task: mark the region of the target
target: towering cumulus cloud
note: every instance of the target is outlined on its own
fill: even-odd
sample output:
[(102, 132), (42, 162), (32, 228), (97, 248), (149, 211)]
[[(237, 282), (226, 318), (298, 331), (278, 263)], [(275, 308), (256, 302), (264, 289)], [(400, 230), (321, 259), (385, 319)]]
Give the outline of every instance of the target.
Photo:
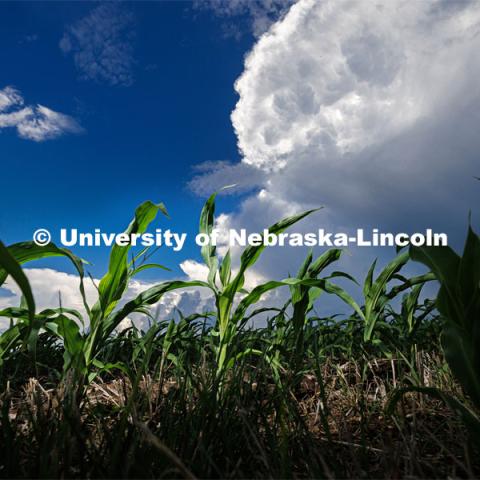
[(247, 59), (244, 73), (235, 85), (240, 98), (232, 117), (245, 162), (266, 169), (280, 168), (295, 160), (295, 156), (308, 150), (324, 159), (358, 153), (367, 147), (386, 141), (410, 128), (422, 118), (430, 116), (449, 99), (444, 94), (458, 86), (459, 72), (465, 65), (474, 45), (478, 24), (478, 5), (455, 12), (442, 11), (442, 5), (429, 2), (349, 2), (345, 1), (325, 2), (302, 0), (292, 8), (285, 20), (278, 23), (260, 40)]
[[(322, 226), (330, 229), (379, 227), (398, 232), (430, 227), (449, 233), (451, 239), (460, 241), (465, 231), (468, 211), (478, 204), (479, 184), (473, 177), (480, 175), (478, 126), (480, 106), (480, 2), (417, 1), (330, 1), (300, 0), (260, 38), (246, 58), (244, 71), (234, 86), (240, 98), (231, 116), (243, 161), (236, 165), (212, 165), (190, 183), (195, 190), (206, 192), (231, 182), (236, 174), (239, 185), (257, 187), (257, 192), (246, 199), (238, 211), (222, 218), (223, 224), (229, 227), (257, 229), (295, 210), (322, 205), (327, 207), (308, 221), (308, 228)], [(270, 274), (286, 274), (276, 271), (280, 266), (293, 270), (286, 260), (289, 254), (282, 252), (282, 261), (267, 260), (262, 267)]]

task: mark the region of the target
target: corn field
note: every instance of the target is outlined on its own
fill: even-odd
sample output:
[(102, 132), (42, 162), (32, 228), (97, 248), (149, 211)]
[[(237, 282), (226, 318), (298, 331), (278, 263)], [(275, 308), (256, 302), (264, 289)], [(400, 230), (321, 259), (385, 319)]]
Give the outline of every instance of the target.
[[(363, 280), (339, 271), (327, 274), (344, 252), (332, 248), (315, 257), (312, 251), (299, 265), (297, 275), (269, 281), (247, 291), (244, 277), (261, 256), (265, 246), (246, 247), (239, 259), (232, 259), (229, 252), (221, 258), (213, 245), (202, 246), (201, 254), (209, 273), (207, 281), (165, 281), (145, 290), (132, 300), (123, 301), (130, 281), (145, 269), (164, 268), (151, 262), (148, 248), (135, 253), (130, 246), (112, 246), (107, 271), (97, 286), (98, 301), (89, 306), (85, 293), (85, 262), (69, 251), (51, 243), (42, 248), (29, 241), (0, 247), (0, 286), (7, 281), (15, 282), (23, 293), (20, 305), (0, 311), (10, 325), (0, 334), (0, 477), (5, 478), (464, 478), (480, 477), (480, 238), (469, 226), (464, 250), (460, 255), (448, 247), (412, 247), (402, 250), (381, 270), (374, 262)], [(31, 261), (60, 256), (77, 270), (84, 312), (58, 306), (39, 312), (23, 267)], [(192, 287), (206, 289), (215, 299), (214, 311), (159, 320), (154, 307), (167, 293)], [(164, 205), (146, 202), (139, 206), (125, 233), (144, 233), (159, 215), (167, 214)], [(215, 224), (215, 197), (209, 197), (200, 215), (199, 232), (210, 234)], [(280, 306), (258, 306), (265, 293), (281, 288), (289, 292), (288, 302)], [(321, 316), (324, 297), (335, 296), (350, 313), (346, 315)], [(309, 210), (271, 225), (268, 232), (279, 234), (311, 214)], [(144, 330), (133, 325), (119, 332), (118, 326), (132, 314), (142, 315), (150, 326)], [(428, 273), (406, 278), (405, 267), (414, 261), (424, 265)], [(422, 293), (428, 283), (439, 287), (435, 298), (427, 299)], [(355, 285), (362, 287), (362, 302), (356, 301), (352, 292)]]

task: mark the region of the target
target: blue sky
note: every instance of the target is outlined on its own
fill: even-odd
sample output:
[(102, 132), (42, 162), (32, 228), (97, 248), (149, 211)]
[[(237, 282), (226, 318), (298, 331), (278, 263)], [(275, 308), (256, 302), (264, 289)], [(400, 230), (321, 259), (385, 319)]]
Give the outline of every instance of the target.
[[(3, 204), (0, 214), (0, 237), (6, 244), (29, 239), (36, 228), (49, 228), (54, 236), (60, 227), (119, 232), (128, 224), (137, 205), (146, 199), (165, 202), (172, 219), (160, 219), (156, 226), (189, 233), (191, 239), (180, 254), (162, 248), (156, 260), (172, 268), (172, 273), (148, 272), (128, 293), (132, 295), (154, 281), (168, 277), (201, 278), (206, 275), (192, 238), (205, 195), (234, 182), (238, 187), (219, 199), (219, 227), (257, 231), (287, 215), (322, 205), (324, 209), (298, 226), (299, 231), (353, 231), (358, 228), (410, 233), (428, 228), (448, 233), (451, 244), (458, 249), (462, 246), (470, 210), (477, 231), (480, 220), (478, 205), (480, 137), (478, 131), (480, 104), (480, 4), (476, 2), (415, 1), (341, 2), (334, 0), (197, 0), (193, 2), (71, 3), (18, 2), (0, 3), (0, 138)], [(58, 300), (58, 290), (76, 306), (78, 281), (65, 261), (53, 260), (34, 265), (27, 271), (40, 305), (50, 305)], [(299, 249), (268, 249), (252, 272), (249, 285), (295, 272), (307, 252)], [(396, 254), (392, 249), (352, 249), (336, 267), (362, 277), (375, 257), (382, 265)], [(101, 248), (73, 248), (74, 252), (92, 262), (91, 273), (96, 279), (104, 273), (109, 251)], [(194, 309), (206, 306), (204, 297), (192, 295), (171, 300), (170, 304)], [(9, 304), (15, 304), (19, 293), (11, 286)], [(236, 267), (240, 250), (232, 251)]]
[[(34, 142), (19, 138), (14, 128), (1, 130), (0, 138), (3, 163), (3, 191), (9, 207), (1, 209), (0, 229), (3, 240), (8, 243), (28, 239), (36, 228), (43, 227), (55, 230), (59, 225), (89, 230), (96, 227), (109, 231), (120, 231), (129, 221), (136, 206), (143, 200), (164, 201), (172, 218), (158, 225), (195, 232), (202, 199), (190, 192), (186, 185), (192, 174), (192, 166), (207, 161), (240, 159), (229, 117), (238, 99), (232, 85), (243, 69), (243, 57), (253, 43), (253, 37), (246, 27), (241, 38), (225, 37), (222, 20), (185, 2), (123, 4), (113, 10), (114, 15), (131, 17), (122, 33), (132, 45), (131, 82), (112, 86), (107, 79), (83, 79), (71, 56), (62, 52), (59, 43), (69, 28), (99, 8), (99, 3), (0, 3), (0, 28), (1, 44), (9, 47), (0, 49), (0, 62), (5, 65), (0, 74), (0, 87), (10, 85), (18, 89), (27, 104), (41, 104), (75, 118), (85, 131), (44, 142)], [(88, 248), (83, 254), (96, 264), (92, 269), (97, 276), (105, 267), (105, 250)], [(164, 251), (165, 262), (173, 267), (180, 259)], [(196, 255), (196, 247), (190, 243), (183, 255)], [(222, 202), (228, 209), (229, 200)]]

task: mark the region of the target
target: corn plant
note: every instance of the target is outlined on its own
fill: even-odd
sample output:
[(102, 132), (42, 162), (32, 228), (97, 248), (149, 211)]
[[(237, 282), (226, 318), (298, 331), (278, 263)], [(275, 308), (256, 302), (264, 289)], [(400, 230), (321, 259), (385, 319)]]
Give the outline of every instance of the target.
[[(276, 288), (285, 286), (290, 287), (292, 295), (291, 302), (293, 309), (293, 322), (295, 334), (298, 339), (297, 345), (301, 345), (301, 337), (307, 314), (312, 309), (314, 301), (322, 291), (335, 295), (361, 313), (360, 309), (348, 293), (328, 280), (317, 278), (321, 271), (339, 258), (341, 252), (335, 249), (329, 250), (314, 261), (311, 252), (308, 256), (296, 278), (288, 278), (281, 281), (270, 281), (256, 287), (249, 293), (243, 289), (246, 271), (254, 265), (266, 247), (263, 245), (246, 247), (240, 258), (240, 265), (236, 274), (232, 275), (230, 252), (226, 254), (222, 261), (218, 259), (215, 245), (202, 246), (202, 256), (209, 269), (208, 284), (215, 297), (217, 314), (215, 332), (218, 337), (218, 343), (216, 349), (217, 367), (219, 376), (234, 364), (235, 360), (247, 354), (263, 355), (263, 351), (248, 349), (234, 354), (232, 346), (236, 344), (236, 337), (240, 326), (244, 325), (248, 309), (259, 301), (263, 294)], [(207, 201), (202, 211), (200, 219), (200, 232), (210, 235), (214, 226), (215, 200), (216, 194), (213, 194)], [(284, 219), (269, 227), (268, 232), (277, 235), (317, 210), (309, 210)], [(237, 294), (245, 294), (235, 309), (234, 304)], [(332, 276), (342, 275), (351, 278), (347, 274), (332, 274)]]
[[(459, 256), (451, 247), (410, 247), (410, 254), (412, 259), (427, 266), (440, 284), (436, 305), (443, 321), (441, 340), (445, 358), (453, 373), (477, 410), (480, 408), (480, 249), (480, 237), (469, 227), (463, 255)], [(392, 412), (396, 404), (405, 393), (415, 391), (434, 397), (442, 401), (460, 416), (468, 429), (476, 447), (480, 449), (480, 417), (466, 403), (451, 395), (436, 388), (417, 385), (397, 390), (390, 400), (387, 411)]]
[(480, 258), (480, 238), (469, 228), (464, 251), (461, 257), (448, 247), (437, 248), (427, 247), (412, 248), (411, 254), (413, 260), (421, 262), (428, 266), (439, 281), (441, 286), (437, 298), (437, 307), (445, 322), (441, 339), (446, 358), (453, 372), (472, 399), (475, 405), (480, 408)]
[(42, 248), (33, 242), (25, 242), (17, 243), (7, 247), (0, 242), (0, 288), (4, 283), (9, 275), (16, 281), (21, 290), (22, 296), (20, 307), (8, 308), (0, 311), (0, 317), (10, 318), (11, 322), (10, 327), (0, 335), (0, 364), (7, 355), (17, 348), (24, 347), (34, 353), (39, 332), (43, 328), (49, 328), (57, 331), (60, 336), (69, 337), (65, 330), (65, 325), (71, 321), (70, 315), (81, 322), (82, 318), (77, 311), (70, 309), (48, 309), (38, 313), (35, 312), (35, 303), (29, 283), (21, 267), (25, 263), (43, 258), (58, 256), (66, 257), (72, 262), (80, 276), (80, 285), (79, 289), (85, 305), (86, 304), (83, 280), (84, 276), (83, 261), (66, 249), (61, 249), (50, 243)]
[[(28, 304), (28, 308), (8, 309), (0, 314), (12, 318), (16, 318), (17, 323), (4, 333), (0, 340), (0, 346), (5, 345), (5, 348), (12, 348), (12, 339), (25, 343), (33, 348), (40, 329), (44, 328), (63, 341), (65, 352), (64, 374), (71, 369), (80, 375), (77, 383), (82, 384), (85, 377), (92, 379), (95, 374), (91, 370), (110, 368), (99, 360), (99, 353), (108, 338), (125, 316), (115, 315), (115, 309), (127, 289), (130, 279), (143, 270), (150, 268), (165, 268), (160, 265), (142, 263), (139, 267), (136, 263), (140, 255), (146, 255), (144, 250), (130, 260), (129, 255), (131, 245), (123, 246), (112, 246), (108, 270), (98, 285), (98, 299), (91, 309), (85, 298), (83, 261), (67, 250), (58, 248), (52, 243), (43, 247), (27, 242), (13, 245), (1, 251), (0, 286), (9, 274), (19, 282)], [(28, 296), (29, 286), (19, 265), (29, 261), (52, 256), (65, 256), (73, 262), (80, 277), (80, 291), (89, 323), (88, 331), (81, 333), (79, 324), (83, 323), (83, 319), (79, 312), (60, 307), (35, 314), (33, 298)], [(144, 233), (159, 211), (167, 215), (164, 205), (145, 202), (138, 207), (132, 220), (125, 233), (131, 235)], [(133, 306), (130, 311), (145, 313), (150, 303), (141, 301)], [(163, 290), (169, 291), (169, 284)]]
[[(322, 286), (333, 293), (334, 285), (327, 283), (324, 285), (312, 286), (307, 283), (296, 285), (290, 286), (291, 294), (291, 303), (293, 307), (292, 319), (291, 319), (294, 331), (295, 347), (295, 356), (299, 361), (303, 354), (304, 334), (304, 328), (308, 321), (308, 315), (313, 310), (314, 304), (322, 292)], [(325, 252), (314, 261), (312, 252), (309, 253), (297, 274), (296, 278), (303, 281), (310, 280), (316, 280), (322, 271), (340, 258), (342, 253), (341, 249), (330, 249)], [(346, 292), (340, 291), (337, 286), (336, 293), (349, 304), (357, 308), (352, 299), (346, 296)], [(351, 276), (343, 272), (335, 272), (324, 279), (327, 280), (334, 277), (344, 277), (356, 282)]]
[[(434, 275), (430, 273), (407, 279), (397, 274), (409, 260), (409, 251), (402, 252), (385, 267), (376, 279), (374, 279), (374, 273), (376, 265), (376, 259), (372, 264), (364, 281), (363, 290), (365, 306), (361, 317), (364, 322), (364, 341), (368, 342), (372, 341), (374, 330), (378, 320), (384, 317), (385, 309), (392, 300), (403, 291), (407, 289), (435, 279)], [(388, 283), (394, 279), (401, 280), (402, 283), (393, 287), (387, 292)]]
[(418, 350), (418, 343), (425, 345), (429, 342), (434, 342), (434, 338), (431, 338), (430, 333), (435, 335), (437, 331), (436, 325), (438, 316), (435, 310), (436, 306), (434, 300), (426, 299), (421, 303), (420, 298), (425, 283), (421, 283), (416, 285), (402, 297), (401, 307), (398, 313), (392, 304), (386, 306), (386, 320), (385, 325), (392, 330), (391, 334), (393, 338), (391, 343), (396, 344), (404, 350), (410, 353), (410, 362), (413, 362)]
[[(413, 260), (420, 262), (429, 267), (440, 284), (440, 288), (437, 296), (436, 305), (444, 322), (441, 337), (441, 341), (445, 357), (453, 373), (478, 410), (480, 406), (480, 237), (469, 227), (463, 254), (461, 257), (449, 247), (410, 247), (410, 253)], [(416, 388), (420, 391), (438, 397), (459, 413), (465, 422), (477, 444), (480, 448), (480, 418), (464, 404), (457, 399), (435, 389)], [(407, 390), (402, 390), (399, 395), (403, 394)]]
[[(177, 281), (165, 282), (149, 289), (111, 315), (109, 321), (111, 325), (116, 325), (133, 311), (144, 311), (145, 306), (157, 303), (166, 292), (191, 286), (206, 287), (213, 293), (216, 305), (215, 324), (212, 334), (216, 339), (214, 346), (217, 366), (217, 376), (219, 380), (227, 370), (232, 367), (237, 359), (249, 354), (263, 354), (262, 350), (246, 349), (236, 352), (234, 346), (238, 345), (237, 336), (240, 326), (244, 325), (247, 311), (251, 306), (258, 302), (263, 294), (273, 289), (283, 286), (295, 287), (299, 286), (306, 287), (294, 299), (293, 304), (303, 302), (310, 289), (317, 289), (311, 296), (312, 302), (318, 294), (318, 289), (338, 296), (359, 310), (352, 298), (342, 289), (326, 280), (313, 278), (324, 268), (338, 257), (339, 252), (332, 251), (313, 263), (302, 278), (291, 278), (280, 281), (271, 281), (256, 287), (250, 292), (245, 291), (244, 287), (246, 271), (256, 263), (266, 246), (262, 245), (246, 247), (241, 256), (238, 270), (234, 275), (231, 266), (231, 257), (228, 251), (221, 262), (212, 241), (202, 247), (201, 254), (209, 271), (207, 281), (193, 281), (187, 282)], [(200, 233), (210, 236), (213, 231), (215, 219), (215, 204), (216, 194), (212, 194), (205, 203), (200, 216), (199, 229)], [(316, 210), (310, 210), (284, 219), (271, 226), (268, 230), (270, 234), (279, 234)], [(244, 296), (235, 308), (235, 303), (238, 295)]]

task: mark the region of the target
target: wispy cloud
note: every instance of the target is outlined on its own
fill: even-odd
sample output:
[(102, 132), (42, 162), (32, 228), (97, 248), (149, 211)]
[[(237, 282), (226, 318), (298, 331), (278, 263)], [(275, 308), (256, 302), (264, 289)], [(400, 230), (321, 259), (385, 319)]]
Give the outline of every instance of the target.
[(7, 128), (16, 128), (18, 135), (22, 138), (38, 142), (56, 138), (68, 133), (81, 133), (83, 130), (76, 120), (69, 116), (52, 110), (42, 105), (25, 105), (24, 100), (20, 92), (12, 87), (5, 87), (0, 93), (0, 130)]
[(72, 54), (75, 65), (80, 74), (80, 78), (113, 85), (122, 85), (127, 86), (133, 83), (133, 69), (134, 63), (132, 41), (134, 33), (133, 28), (134, 20), (132, 14), (124, 9), (122, 5), (115, 3), (105, 3), (95, 8), (86, 16), (67, 28), (59, 44), (61, 50), (67, 55)]
[(39, 37), (39, 35), (34, 33), (32, 34), (30, 34), (26, 35), (19, 40), (19, 44), (22, 45), (34, 43), (38, 41)]
[(235, 185), (235, 188), (230, 188), (222, 191), (221, 194), (226, 195), (231, 195), (250, 191), (262, 185), (266, 179), (266, 174), (260, 170), (243, 162), (237, 163), (233, 163), (225, 161), (220, 161), (216, 162), (205, 162), (194, 167), (195, 176), (188, 182), (188, 188), (196, 194), (200, 196), (208, 196), (214, 191), (219, 191), (227, 185)]
[(227, 36), (240, 37), (242, 33), (237, 22), (229, 21), (228, 18), (243, 16), (247, 19), (248, 26), (257, 37), (267, 31), (270, 26), (286, 13), (295, 0), (231, 0), (227, 1), (223, 0), (194, 0), (193, 4), (194, 8), (204, 10), (211, 10), (215, 15), (226, 20), (224, 27), (225, 32)]

